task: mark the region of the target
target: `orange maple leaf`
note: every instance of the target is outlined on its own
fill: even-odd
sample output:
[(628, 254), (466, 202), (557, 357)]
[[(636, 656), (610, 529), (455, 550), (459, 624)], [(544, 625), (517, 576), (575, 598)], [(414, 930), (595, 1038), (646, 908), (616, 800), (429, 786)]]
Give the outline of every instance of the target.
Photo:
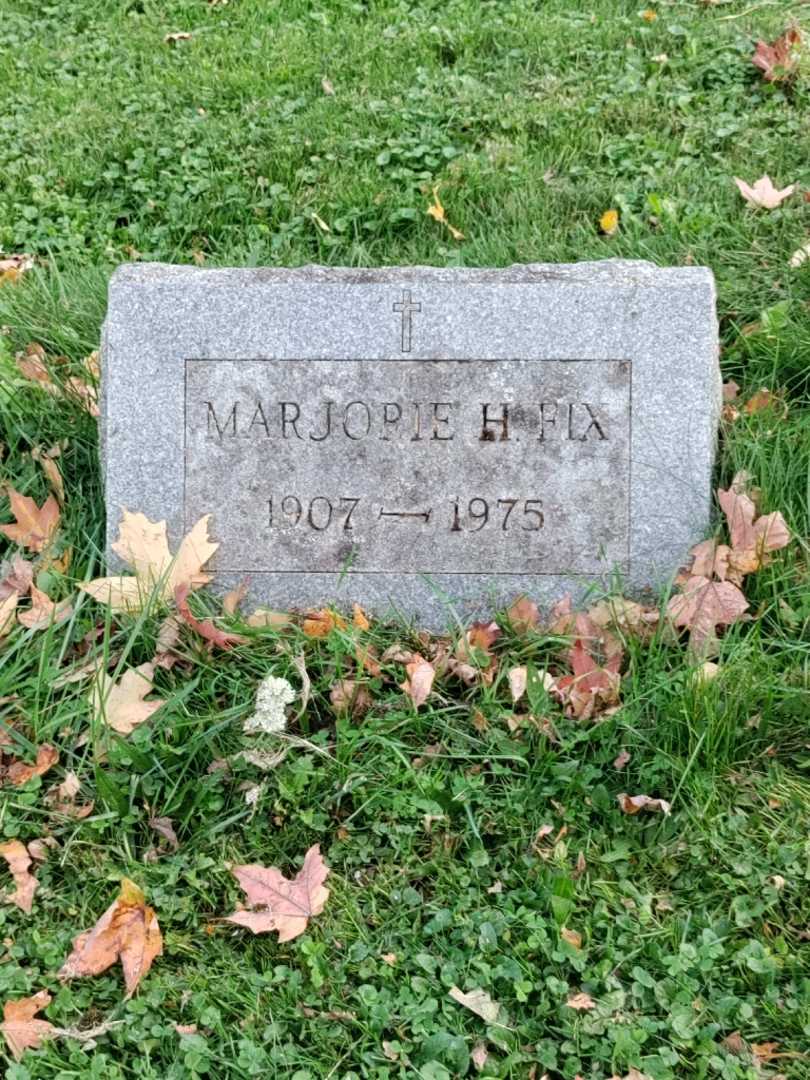
[(231, 870), (245, 893), (252, 910), (240, 910), (227, 917), (227, 921), (246, 927), (255, 934), (277, 931), (280, 943), (292, 940), (306, 930), (309, 918), (322, 912), (330, 891), (323, 884), (329, 873), (316, 843), (307, 851), (302, 868), (294, 879), (288, 881), (276, 867), (267, 868), (254, 864), (234, 866)]
[(14, 524), (0, 525), (0, 532), (19, 545), (40, 553), (50, 544), (59, 521), (60, 513), (58, 502), (51, 494), (40, 508), (33, 498), (23, 495), (8, 486), (7, 491), (11, 509), (16, 520)]

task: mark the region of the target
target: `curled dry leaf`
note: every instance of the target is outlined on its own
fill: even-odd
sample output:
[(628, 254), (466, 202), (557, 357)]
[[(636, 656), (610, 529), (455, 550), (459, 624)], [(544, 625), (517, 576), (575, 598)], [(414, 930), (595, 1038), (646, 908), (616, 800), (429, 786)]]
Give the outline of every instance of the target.
[(60, 505), (64, 505), (65, 497), (64, 486), (61, 473), (56, 463), (53, 459), (60, 451), (60, 447), (56, 446), (49, 451), (44, 451), (39, 447), (34, 447), (31, 452), (32, 459), (38, 461)]
[(164, 602), (172, 599), (178, 586), (186, 586), (190, 589), (197, 589), (211, 580), (210, 575), (203, 573), (202, 568), (220, 546), (210, 541), (208, 534), (209, 514), (200, 519), (182, 541), (176, 556), (172, 556), (169, 549), (165, 522), (153, 523), (142, 514), (123, 510), (118, 539), (112, 546), (114, 552), (125, 562), (133, 568), (134, 576), (118, 576), (101, 578), (79, 585), (80, 589), (100, 602), (109, 604), (114, 610), (138, 611), (156, 588)]
[(247, 595), (248, 589), (248, 582), (245, 578), (233, 589), (225, 593), (222, 603), (224, 613), (228, 615), (234, 615)]
[(439, 190), (438, 186), (434, 186), (433, 191), (433, 203), (429, 205), (426, 212), (430, 216), (439, 223), (445, 226), (455, 240), (460, 241), (465, 239), (464, 234), (459, 230), (449, 223), (446, 216), (445, 209), (440, 201), (438, 192)]
[(796, 185), (792, 184), (778, 191), (768, 175), (763, 175), (751, 186), (739, 178), (733, 178), (742, 196), (749, 205), (763, 209), (773, 209), (777, 207), (796, 190)]
[(63, 982), (76, 977), (100, 974), (120, 959), (123, 970), (127, 997), (131, 996), (141, 979), (149, 970), (155, 958), (162, 954), (162, 937), (154, 910), (146, 904), (143, 892), (129, 879), (123, 878), (120, 894), (91, 929), (81, 934), (74, 940), (72, 952), (57, 975)]
[(229, 916), (227, 921), (246, 927), (255, 934), (277, 931), (279, 943), (294, 939), (306, 930), (309, 918), (321, 913), (330, 893), (323, 883), (330, 872), (320, 854), (319, 845), (315, 844), (307, 851), (302, 868), (294, 879), (288, 881), (276, 867), (267, 868), (253, 864), (232, 867), (232, 871), (245, 893), (251, 909), (238, 911)]
[(32, 630), (43, 630), (52, 625), (58, 625), (73, 615), (72, 601), (68, 599), (55, 603), (42, 591), (32, 584), (31, 589), (31, 607), (18, 614), (18, 620), (21, 625)]
[(19, 786), (26, 783), (35, 777), (43, 775), (60, 760), (58, 752), (52, 745), (44, 744), (37, 748), (36, 764), (30, 765), (15, 760), (8, 768), (5, 776), (12, 785)]
[(345, 679), (339, 681), (332, 686), (330, 692), (330, 701), (333, 709), (337, 715), (348, 715), (355, 719), (360, 719), (368, 712), (372, 705), (372, 697), (367, 687), (355, 680)]
[(49, 788), (44, 797), (45, 802), (53, 812), (75, 820), (83, 819), (91, 814), (94, 807), (94, 801), (77, 805), (76, 800), (81, 787), (79, 779), (74, 772), (68, 770), (62, 783)]
[(42, 552), (53, 540), (60, 517), (59, 505), (55, 497), (51, 494), (40, 508), (33, 498), (23, 495), (8, 486), (7, 491), (12, 513), (16, 519), (14, 524), (0, 525), (0, 531), (8, 538), (20, 546), (36, 552)]
[(485, 1066), (489, 1056), (486, 1044), (482, 1042), (477, 1042), (470, 1053), (471, 1060), (477, 1072), (481, 1072)]
[(15, 886), (15, 892), (7, 896), (8, 901), (14, 904), (27, 914), (31, 913), (34, 895), (38, 886), (38, 882), (29, 872), (32, 860), (24, 844), (17, 839), (0, 844), (0, 854), (6, 861), (12, 874)]
[(15, 590), (0, 601), (0, 641), (8, 635), (16, 624), (17, 620), (17, 610), (19, 599), (19, 595)]
[(539, 628), (540, 622), (539, 610), (536, 604), (524, 595), (513, 602), (507, 611), (507, 618), (514, 631), (519, 634), (526, 634)]
[(91, 705), (96, 719), (122, 736), (127, 736), (139, 725), (147, 720), (164, 704), (165, 700), (148, 701), (144, 700), (153, 689), (154, 664), (146, 663), (125, 672), (117, 683), (102, 670), (97, 671), (95, 684), (91, 693)]
[(329, 609), (320, 609), (322, 610), (309, 612), (304, 619), (302, 625), (303, 631), (308, 637), (319, 638), (327, 637), (334, 629), (346, 630), (346, 621), (337, 613)]
[(566, 1005), (570, 1008), (579, 1011), (585, 1011), (590, 1010), (596, 1007), (596, 1003), (588, 993), (584, 992), (580, 992), (567, 998)]
[(509, 685), (513, 703), (517, 703), (522, 698), (526, 691), (528, 674), (526, 666), (520, 666), (511, 669), (508, 674)]
[(755, 51), (752, 57), (752, 63), (762, 71), (765, 82), (787, 82), (793, 77), (798, 67), (803, 41), (802, 33), (798, 26), (791, 26), (778, 38), (769, 44), (761, 40), (756, 43)]
[(170, 817), (150, 817), (148, 824), (153, 829), (169, 844), (171, 851), (177, 851), (179, 847), (179, 843)]
[(17, 593), (19, 597), (25, 596), (30, 590), (33, 580), (33, 568), (32, 563), (26, 560), (20, 554), (14, 554), (11, 559), (0, 563), (0, 602), (6, 599), (13, 593)]
[(416, 709), (425, 703), (431, 692), (434, 679), (436, 674), (433, 665), (426, 660), (418, 653), (414, 653), (411, 661), (406, 664), (406, 680), (400, 687), (411, 699)]
[(175, 591), (175, 600), (180, 618), (184, 621), (198, 634), (206, 641), (209, 652), (215, 647), (227, 650), (238, 644), (244, 644), (249, 640), (242, 635), (226, 632), (216, 627), (211, 619), (199, 620), (191, 612), (188, 602), (190, 587), (188, 583), (178, 585)]
[(30, 997), (8, 1001), (4, 1004), (4, 1016), (0, 1029), (11, 1053), (17, 1061), (21, 1059), (25, 1050), (38, 1048), (44, 1040), (54, 1036), (56, 1030), (50, 1022), (36, 1018), (36, 1013), (47, 1007), (52, 999), (48, 991), (42, 990)]
[(497, 1024), (501, 1009), (500, 1004), (492, 999), (488, 993), (480, 987), (467, 992), (464, 992), (454, 985), (447, 993), (455, 1001), (480, 1017), (488, 1024)]
[(271, 628), (277, 630), (281, 630), (293, 625), (293, 621), (289, 613), (279, 612), (264, 608), (257, 608), (255, 612), (248, 617), (246, 621), (249, 626), (256, 628)]
[(671, 813), (671, 806), (667, 801), (645, 795), (631, 796), (624, 793), (617, 795), (617, 800), (623, 812), (633, 816), (643, 810), (661, 812), (666, 816)]

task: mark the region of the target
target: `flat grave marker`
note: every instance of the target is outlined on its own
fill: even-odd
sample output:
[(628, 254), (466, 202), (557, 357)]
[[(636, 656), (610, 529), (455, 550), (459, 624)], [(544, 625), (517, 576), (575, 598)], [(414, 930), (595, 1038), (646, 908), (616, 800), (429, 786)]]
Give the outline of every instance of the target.
[(357, 602), (380, 614), (395, 610), (431, 627), (489, 612), (523, 592), (545, 602), (621, 579), (634, 592), (666, 583), (708, 526), (712, 469), (721, 398), (713, 278), (704, 268), (659, 269), (645, 263), (608, 261), (588, 264), (519, 266), (501, 270), (385, 269), (214, 270), (146, 264), (121, 267), (113, 277), (103, 344), (103, 444), (109, 543), (116, 537), (121, 506), (167, 521), (173, 544), (205, 513), (212, 513), (212, 536), (222, 544), (211, 566), (222, 588), (249, 576), (251, 598), (282, 609)]

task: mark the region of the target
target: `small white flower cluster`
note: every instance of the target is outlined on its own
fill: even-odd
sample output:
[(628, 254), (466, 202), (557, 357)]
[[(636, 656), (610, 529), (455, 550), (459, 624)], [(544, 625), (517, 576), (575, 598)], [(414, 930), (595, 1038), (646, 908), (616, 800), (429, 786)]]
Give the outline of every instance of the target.
[(295, 700), (296, 692), (290, 683), (284, 678), (268, 675), (260, 684), (257, 691), (255, 713), (244, 722), (243, 731), (250, 734), (260, 733), (275, 734), (285, 731), (286, 726), (286, 715), (285, 708)]

